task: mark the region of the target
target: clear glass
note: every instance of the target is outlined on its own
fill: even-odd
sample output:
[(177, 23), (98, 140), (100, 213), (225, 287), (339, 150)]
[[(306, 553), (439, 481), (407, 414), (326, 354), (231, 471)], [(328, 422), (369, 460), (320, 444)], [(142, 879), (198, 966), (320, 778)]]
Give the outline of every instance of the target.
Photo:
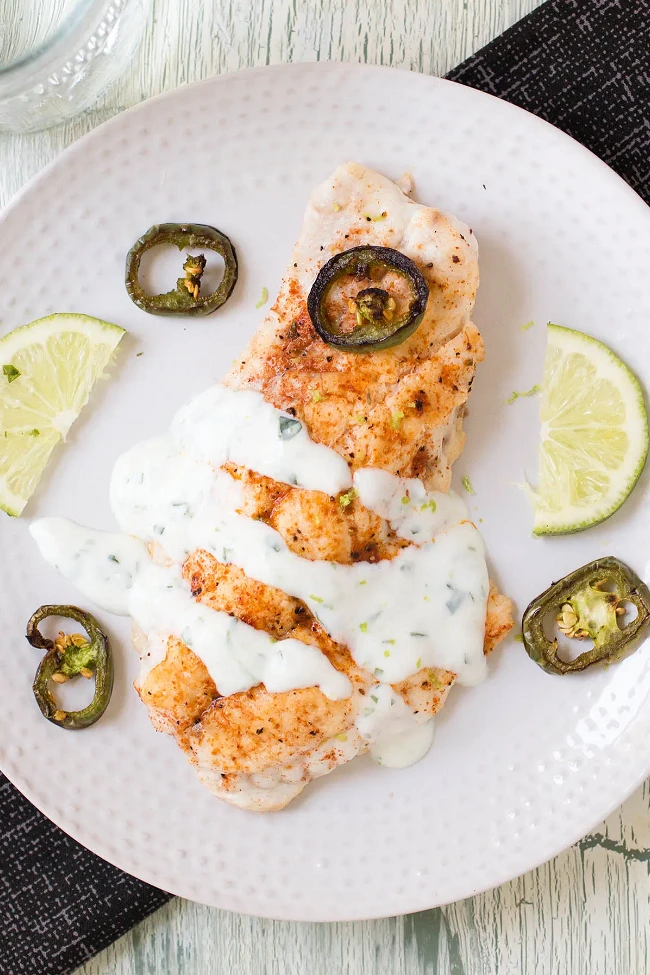
[(123, 72), (139, 46), (152, 0), (0, 0), (0, 129), (27, 131), (47, 127), (69, 119), (91, 106)]

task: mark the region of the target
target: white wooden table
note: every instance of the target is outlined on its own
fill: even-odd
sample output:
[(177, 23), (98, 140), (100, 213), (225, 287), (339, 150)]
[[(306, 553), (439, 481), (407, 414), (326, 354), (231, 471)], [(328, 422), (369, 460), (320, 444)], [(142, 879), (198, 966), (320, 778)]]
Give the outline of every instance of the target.
[[(258, 920), (174, 900), (79, 970), (79, 975), (376, 975), (642, 975), (650, 969), (650, 791), (646, 785), (592, 834), (545, 866), (496, 890), (450, 906), (407, 917), (357, 923), (309, 924)], [(90, 115), (71, 125), (29, 136), (0, 136), (0, 202), (4, 202), (31, 176), (76, 138), (115, 113), (161, 91), (211, 75), (251, 65), (304, 60), (333, 59), (398, 65), (431, 74), (442, 74), (541, 3), (537, 0), (155, 0), (154, 15), (139, 56), (130, 70)]]

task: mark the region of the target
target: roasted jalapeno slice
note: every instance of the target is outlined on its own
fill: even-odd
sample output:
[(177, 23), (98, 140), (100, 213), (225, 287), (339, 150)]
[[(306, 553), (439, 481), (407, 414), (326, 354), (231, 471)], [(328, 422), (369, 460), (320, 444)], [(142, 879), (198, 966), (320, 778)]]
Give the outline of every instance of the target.
[[(229, 238), (215, 228), (207, 225), (167, 223), (153, 226), (137, 240), (128, 253), (126, 261), (125, 281), (128, 294), (136, 305), (149, 314), (199, 316), (208, 315), (223, 305), (230, 297), (238, 277), (238, 265), (235, 250)], [(156, 296), (148, 294), (139, 283), (139, 273), (141, 258), (148, 249), (161, 244), (171, 244), (180, 248), (205, 248), (219, 253), (224, 260), (225, 268), (223, 279), (215, 291), (206, 295), (200, 294), (201, 280), (207, 262), (204, 254), (189, 255), (183, 265), (185, 276), (177, 279), (176, 289)]]
[[(28, 622), (26, 636), (28, 641), (33, 647), (47, 651), (38, 668), (33, 685), (34, 696), (43, 715), (50, 721), (68, 730), (79, 730), (94, 724), (103, 714), (109, 703), (113, 687), (113, 661), (108, 641), (94, 616), (74, 606), (44, 605), (35, 612)], [(84, 709), (70, 712), (59, 708), (49, 688), (49, 681), (61, 683), (80, 675), (89, 679), (95, 676), (95, 694), (90, 704)], [(47, 618), (52, 616), (68, 618), (78, 622), (86, 632), (86, 636), (78, 633), (67, 635), (61, 632), (55, 641), (43, 637), (38, 626)]]
[[(533, 601), (525, 611), (522, 622), (523, 643), (528, 654), (541, 668), (552, 674), (564, 674), (582, 670), (601, 661), (610, 662), (620, 658), (628, 651), (650, 619), (650, 591), (640, 578), (626, 565), (616, 558), (606, 557), (583, 566), (553, 585)], [(570, 637), (580, 639), (591, 638), (594, 646), (570, 662), (559, 658), (557, 639), (550, 640), (544, 633), (544, 621), (552, 616), (561, 632)], [(637, 609), (637, 617), (626, 624), (620, 625), (625, 612), (624, 603), (632, 603)]]
[(398, 345), (413, 333), (423, 318), (429, 291), (423, 276), (413, 261), (394, 249), (368, 245), (356, 247), (335, 255), (320, 270), (311, 288), (308, 299), (308, 311), (316, 332), (327, 344), (343, 351), (370, 352)]

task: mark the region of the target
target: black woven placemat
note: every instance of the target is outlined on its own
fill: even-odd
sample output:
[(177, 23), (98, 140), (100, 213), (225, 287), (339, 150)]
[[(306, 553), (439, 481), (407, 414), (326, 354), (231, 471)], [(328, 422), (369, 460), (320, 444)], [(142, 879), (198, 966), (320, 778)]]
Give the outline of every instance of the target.
[(124, 873), (88, 851), (53, 824), (23, 797), (4, 776), (0, 773), (0, 972), (4, 975), (60, 975), (71, 971), (169, 899), (169, 895), (145, 884)]
[(650, 203), (650, 0), (550, 0), (449, 74), (450, 79), (505, 99), (537, 115), (568, 133), (597, 155), (623, 177), (646, 202)]
[[(646, 201), (650, 203), (650, 0), (551, 0), (448, 75), (451, 79), (509, 100), (562, 128), (608, 162)], [(0, 975), (65, 975), (119, 936), (167, 900), (169, 896), (117, 870), (76, 843), (46, 819), (0, 773)]]

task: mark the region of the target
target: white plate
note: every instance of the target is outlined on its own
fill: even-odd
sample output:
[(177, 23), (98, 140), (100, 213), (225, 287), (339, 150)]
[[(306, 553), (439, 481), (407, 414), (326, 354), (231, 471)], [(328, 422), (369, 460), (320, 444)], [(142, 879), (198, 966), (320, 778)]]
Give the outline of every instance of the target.
[[(482, 283), (475, 316), (488, 348), (470, 402), (467, 447), (455, 475), (469, 474), (477, 495), (469, 501), (484, 531), (496, 578), (521, 609), (553, 580), (598, 555), (619, 555), (647, 577), (647, 472), (630, 501), (609, 522), (580, 536), (535, 541), (527, 502), (513, 483), (536, 471), (537, 405), (533, 399), (505, 405), (511, 390), (526, 390), (540, 379), (547, 319), (587, 331), (609, 343), (650, 383), (650, 221), (647, 208), (611, 171), (574, 142), (538, 119), (491, 97), (431, 77), (357, 65), (311, 64), (256, 70), (210, 80), (153, 100), (103, 125), (65, 152), (15, 200), (0, 219), (4, 329), (58, 310), (84, 311), (128, 328), (111, 381), (100, 387), (64, 449), (60, 449), (26, 515), (62, 514), (101, 528), (113, 526), (107, 498), (108, 475), (116, 455), (137, 440), (164, 428), (179, 403), (220, 377), (264, 314), (254, 308), (263, 287), (276, 291), (311, 189), (343, 161), (356, 158), (393, 177), (412, 171), (418, 199), (457, 215), (471, 225), (480, 243)], [(456, 688), (438, 721), (435, 745), (425, 761), (405, 771), (388, 771), (361, 759), (314, 784), (281, 814), (257, 815), (230, 808), (203, 790), (172, 739), (156, 734), (130, 685), (138, 668), (125, 621), (98, 613), (113, 639), (117, 660), (116, 690), (104, 721), (82, 734), (66, 734), (41, 719), (30, 690), (39, 655), (22, 638), (28, 616), (42, 602), (76, 602), (79, 594), (39, 560), (24, 519), (1, 518), (0, 619), (0, 766), (19, 788), (63, 829), (107, 860), (166, 890), (219, 907), (283, 919), (352, 919), (416, 911), (473, 894), (530, 869), (576, 840), (624, 799), (650, 771), (649, 645), (616, 666), (560, 679), (543, 674), (512, 639), (492, 657), (488, 682), (475, 689)], [(157, 221), (213, 223), (232, 237), (241, 259), (240, 283), (227, 307), (208, 319), (183, 322), (144, 315), (128, 300), (123, 283), (124, 255), (137, 236)]]

